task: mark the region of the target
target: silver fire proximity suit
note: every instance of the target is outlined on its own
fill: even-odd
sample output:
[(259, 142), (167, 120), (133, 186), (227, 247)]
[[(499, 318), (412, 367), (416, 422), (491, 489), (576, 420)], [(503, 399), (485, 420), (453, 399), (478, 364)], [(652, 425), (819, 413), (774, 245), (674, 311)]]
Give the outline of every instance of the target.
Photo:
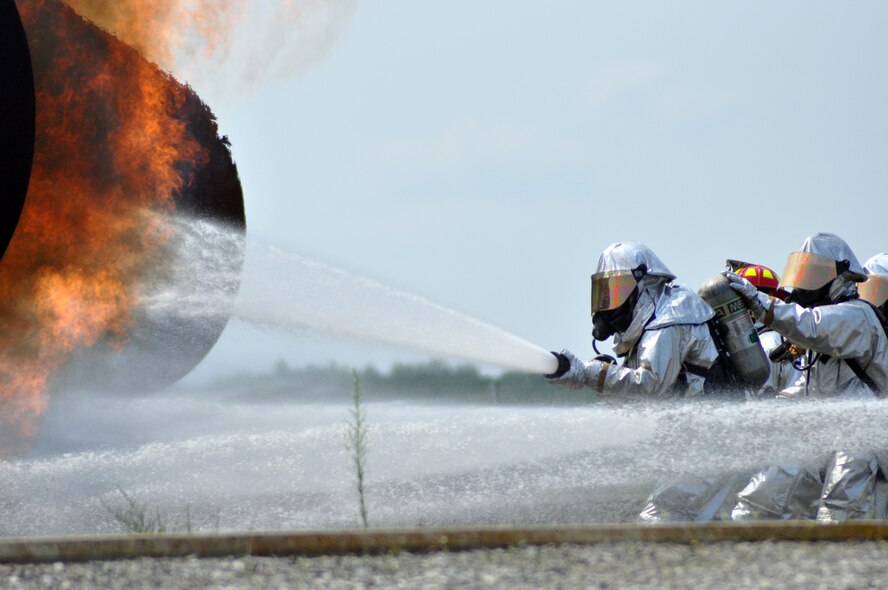
[(725, 274), (733, 286), (744, 298), (755, 317), (794, 343), (807, 349), (809, 368), (798, 382), (781, 393), (787, 396), (833, 396), (848, 393), (865, 393), (868, 388), (846, 361), (855, 361), (883, 394), (888, 393), (888, 339), (873, 308), (857, 298), (857, 283), (865, 279), (863, 269), (848, 245), (834, 234), (820, 233), (805, 240), (800, 251), (791, 254), (780, 287), (804, 292), (824, 292), (823, 301), (806, 307), (792, 302), (784, 302), (759, 292), (751, 283), (732, 273)]
[(859, 286), (860, 298), (870, 302), (878, 308), (882, 312), (883, 316), (888, 316), (888, 252), (875, 255), (868, 260), (864, 266), (864, 269), (867, 274), (867, 280)]
[(888, 252), (883, 252), (873, 256), (865, 263), (864, 268), (865, 272), (869, 275), (877, 275), (888, 276)]
[[(637, 242), (620, 242), (611, 245), (601, 255), (593, 282), (626, 272), (644, 268), (643, 275), (629, 286), (637, 289), (637, 298), (628, 327), (614, 334), (614, 352), (624, 359), (621, 367), (603, 360), (582, 361), (566, 350), (561, 353), (570, 360), (568, 372), (550, 381), (575, 387), (590, 386), (602, 394), (627, 397), (658, 398), (700, 395), (704, 390), (704, 375), (719, 356), (706, 322), (714, 316), (713, 310), (698, 296), (684, 286), (672, 282), (675, 276), (649, 248)], [(680, 378), (686, 380), (687, 386), (674, 387)], [(593, 300), (596, 295), (593, 285)]]

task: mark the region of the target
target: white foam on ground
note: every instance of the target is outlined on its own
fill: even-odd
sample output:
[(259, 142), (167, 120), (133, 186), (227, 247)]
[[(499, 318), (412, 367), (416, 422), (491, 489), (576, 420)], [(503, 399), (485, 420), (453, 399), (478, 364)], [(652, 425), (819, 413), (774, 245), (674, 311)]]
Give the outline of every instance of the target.
[[(746, 403), (703, 406), (680, 404), (655, 407), (593, 405), (578, 407), (433, 406), (391, 402), (366, 405), (369, 428), (366, 494), (371, 526), (544, 523), (575, 523), (632, 519), (657, 481), (687, 473), (705, 475), (747, 470), (776, 462), (815, 462), (834, 449), (888, 448), (888, 406), (878, 401), (845, 401), (817, 403)], [(69, 398), (53, 404), (30, 456), (0, 464), (0, 535), (97, 533), (122, 530), (106, 506), (123, 506), (120, 489), (166, 518), (167, 528), (183, 530), (188, 519), (193, 529), (239, 531), (351, 527), (359, 524), (353, 473), (345, 435), (349, 418), (346, 391), (341, 404), (270, 404), (218, 403), (205, 395), (173, 393), (131, 400)]]

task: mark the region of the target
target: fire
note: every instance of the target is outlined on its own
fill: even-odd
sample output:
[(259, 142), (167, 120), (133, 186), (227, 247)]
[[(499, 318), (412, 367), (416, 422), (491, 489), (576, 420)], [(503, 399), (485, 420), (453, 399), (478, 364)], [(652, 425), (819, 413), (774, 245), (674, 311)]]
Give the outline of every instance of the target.
[[(31, 49), (37, 97), (37, 130), (33, 173), (22, 217), (0, 267), (0, 419), (0, 448), (32, 432), (46, 402), (47, 386), (72, 351), (102, 343), (122, 348), (135, 321), (140, 290), (153, 278), (165, 272), (164, 248), (171, 234), (165, 216), (177, 210), (176, 200), (208, 160), (207, 148), (194, 137), (193, 121), (182, 110), (188, 108), (189, 90), (142, 57), (136, 51), (95, 28), (56, 0), (17, 0)], [(140, 2), (164, 18), (171, 3)]]

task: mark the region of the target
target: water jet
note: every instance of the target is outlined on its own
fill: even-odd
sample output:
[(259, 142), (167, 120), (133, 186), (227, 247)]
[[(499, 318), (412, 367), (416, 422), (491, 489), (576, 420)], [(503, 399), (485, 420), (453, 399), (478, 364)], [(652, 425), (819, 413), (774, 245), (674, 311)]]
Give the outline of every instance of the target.
[[(232, 317), (260, 327), (297, 333), (312, 332), (373, 342), (448, 358), (465, 360), (523, 372), (542, 374), (554, 372), (558, 362), (551, 353), (504, 330), (419, 296), (305, 257), (255, 241), (249, 241), (238, 294), (231, 311)], [(218, 301), (198, 298), (188, 303), (190, 311), (199, 317), (217, 313)], [(171, 285), (174, 290), (157, 298), (157, 306), (187, 300), (175, 290), (182, 286)], [(235, 243), (239, 239), (236, 234), (220, 231), (212, 239)], [(210, 272), (202, 281), (216, 283)], [(224, 252), (225, 247), (217, 246), (209, 250)]]

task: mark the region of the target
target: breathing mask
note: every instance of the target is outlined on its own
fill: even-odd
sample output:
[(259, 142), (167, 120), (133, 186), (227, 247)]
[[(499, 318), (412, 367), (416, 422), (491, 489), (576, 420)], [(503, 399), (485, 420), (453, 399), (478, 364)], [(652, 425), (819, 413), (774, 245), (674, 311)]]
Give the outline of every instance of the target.
[(593, 325), (593, 336), (596, 340), (603, 341), (615, 334), (623, 332), (630, 327), (633, 316), (633, 312), (638, 299), (639, 291), (639, 282), (645, 275), (647, 271), (646, 265), (642, 264), (634, 270), (603, 271), (592, 275), (591, 306)]

